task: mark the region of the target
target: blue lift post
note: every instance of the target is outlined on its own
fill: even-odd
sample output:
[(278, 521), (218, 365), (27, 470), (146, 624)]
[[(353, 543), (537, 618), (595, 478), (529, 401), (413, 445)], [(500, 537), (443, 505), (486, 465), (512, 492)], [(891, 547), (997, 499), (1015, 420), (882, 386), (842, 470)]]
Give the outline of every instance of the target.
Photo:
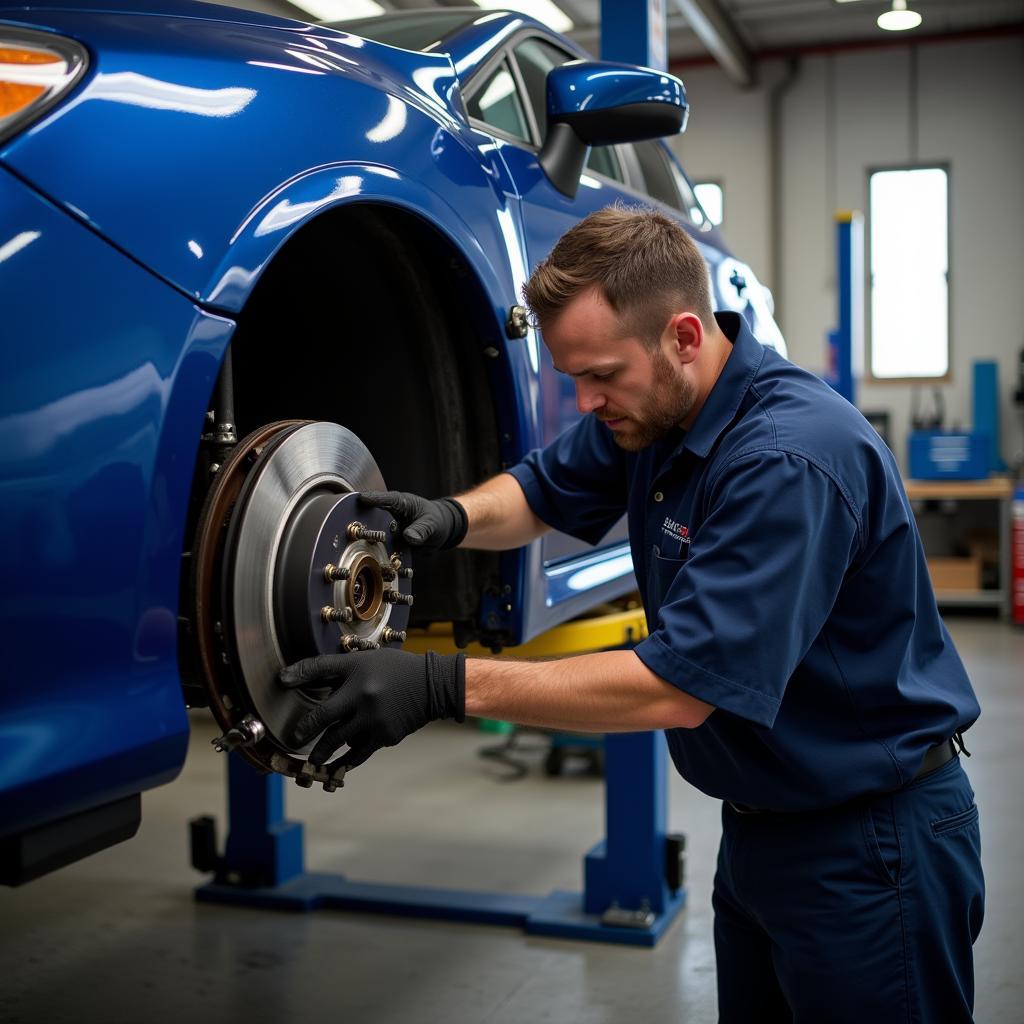
[(668, 69), (666, 0), (602, 0), (600, 46), (602, 59), (637, 64), (658, 70)]
[[(546, 896), (350, 881), (343, 875), (304, 871), (302, 825), (284, 819), (284, 777), (259, 773), (234, 752), (228, 756), (228, 795), (230, 830), (224, 855), (217, 860), (215, 880), (196, 888), (197, 901), (286, 910), (335, 909), (520, 927), (529, 934), (653, 947), (685, 903), (685, 888), (669, 886), (669, 861), (682, 853), (665, 833), (666, 789), (666, 754), (663, 738), (654, 732), (609, 736), (606, 746), (606, 839), (596, 845), (584, 858), (584, 893), (556, 890)], [(609, 917), (621, 923), (604, 923)]]

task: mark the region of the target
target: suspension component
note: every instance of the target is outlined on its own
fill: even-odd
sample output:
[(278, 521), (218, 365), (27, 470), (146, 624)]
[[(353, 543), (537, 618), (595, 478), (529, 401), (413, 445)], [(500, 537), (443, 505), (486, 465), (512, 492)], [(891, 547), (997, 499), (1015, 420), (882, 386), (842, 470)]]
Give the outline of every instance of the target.
[(228, 752), (240, 746), (247, 746), (257, 742), (262, 739), (266, 732), (264, 724), (251, 715), (246, 715), (237, 725), (210, 742), (218, 752)]
[(353, 541), (362, 540), (368, 542), (384, 543), (387, 538), (386, 532), (381, 530), (372, 530), (366, 527), (361, 523), (357, 522), (353, 522), (348, 526), (347, 534), (349, 541)]

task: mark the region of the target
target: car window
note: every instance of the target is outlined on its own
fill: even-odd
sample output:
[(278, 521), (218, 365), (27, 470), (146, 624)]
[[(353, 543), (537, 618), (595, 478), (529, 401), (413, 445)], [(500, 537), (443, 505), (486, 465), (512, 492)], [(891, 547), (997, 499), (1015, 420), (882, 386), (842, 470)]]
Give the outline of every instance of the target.
[(567, 53), (539, 39), (529, 38), (515, 47), (514, 52), (526, 89), (528, 97), (542, 141), (546, 133), (546, 76), (551, 69), (559, 66), (572, 59)]
[(702, 230), (710, 230), (713, 226), (707, 217), (696, 196), (690, 183), (674, 161), (666, 156), (672, 176), (681, 197), (681, 210), (689, 217), (691, 222)]
[(608, 146), (592, 147), (586, 164), (587, 168), (618, 182), (624, 183), (625, 178), (614, 147)]
[(634, 144), (633, 148), (637, 156), (643, 177), (645, 190), (651, 197), (677, 210), (682, 210), (682, 203), (668, 159), (661, 146), (655, 141), (651, 140)]
[(507, 61), (503, 60), (466, 102), (467, 109), (470, 116), (487, 124), (510, 136), (530, 142), (530, 135), (523, 106)]
[[(527, 98), (534, 116), (540, 136), (540, 142), (545, 138), (547, 120), (546, 101), (546, 78), (549, 71), (575, 58), (570, 54), (543, 40), (536, 38), (528, 38), (513, 49), (527, 93)], [(619, 182), (624, 182), (625, 178), (613, 146), (592, 147), (587, 164), (587, 168)]]

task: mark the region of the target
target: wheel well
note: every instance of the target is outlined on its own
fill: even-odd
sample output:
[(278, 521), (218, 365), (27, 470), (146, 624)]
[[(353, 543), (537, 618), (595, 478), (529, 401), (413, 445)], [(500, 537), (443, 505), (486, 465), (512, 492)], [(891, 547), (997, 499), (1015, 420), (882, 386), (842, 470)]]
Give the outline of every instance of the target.
[[(475, 275), (448, 240), (419, 218), (393, 207), (366, 205), (331, 210), (298, 232), (267, 267), (239, 317), (232, 348), (235, 413), (240, 437), (268, 421), (296, 418), (330, 420), (354, 431), (373, 453), (388, 486), (433, 497), (457, 493), (501, 469), (493, 378), (495, 367), (483, 350), (501, 351), (493, 318)], [(498, 556), (488, 552), (417, 553), (415, 624), (449, 620), (475, 629), (481, 592), (498, 581)]]

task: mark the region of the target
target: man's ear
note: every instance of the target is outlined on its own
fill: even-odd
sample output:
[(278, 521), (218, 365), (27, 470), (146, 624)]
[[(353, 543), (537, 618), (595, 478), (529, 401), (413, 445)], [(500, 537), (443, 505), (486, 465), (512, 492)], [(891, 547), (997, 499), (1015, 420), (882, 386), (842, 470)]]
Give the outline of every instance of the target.
[(676, 356), (679, 362), (685, 364), (691, 363), (698, 357), (704, 338), (704, 330), (702, 322), (697, 314), (692, 312), (682, 312), (674, 316), (669, 324), (669, 330), (673, 333), (672, 342)]

